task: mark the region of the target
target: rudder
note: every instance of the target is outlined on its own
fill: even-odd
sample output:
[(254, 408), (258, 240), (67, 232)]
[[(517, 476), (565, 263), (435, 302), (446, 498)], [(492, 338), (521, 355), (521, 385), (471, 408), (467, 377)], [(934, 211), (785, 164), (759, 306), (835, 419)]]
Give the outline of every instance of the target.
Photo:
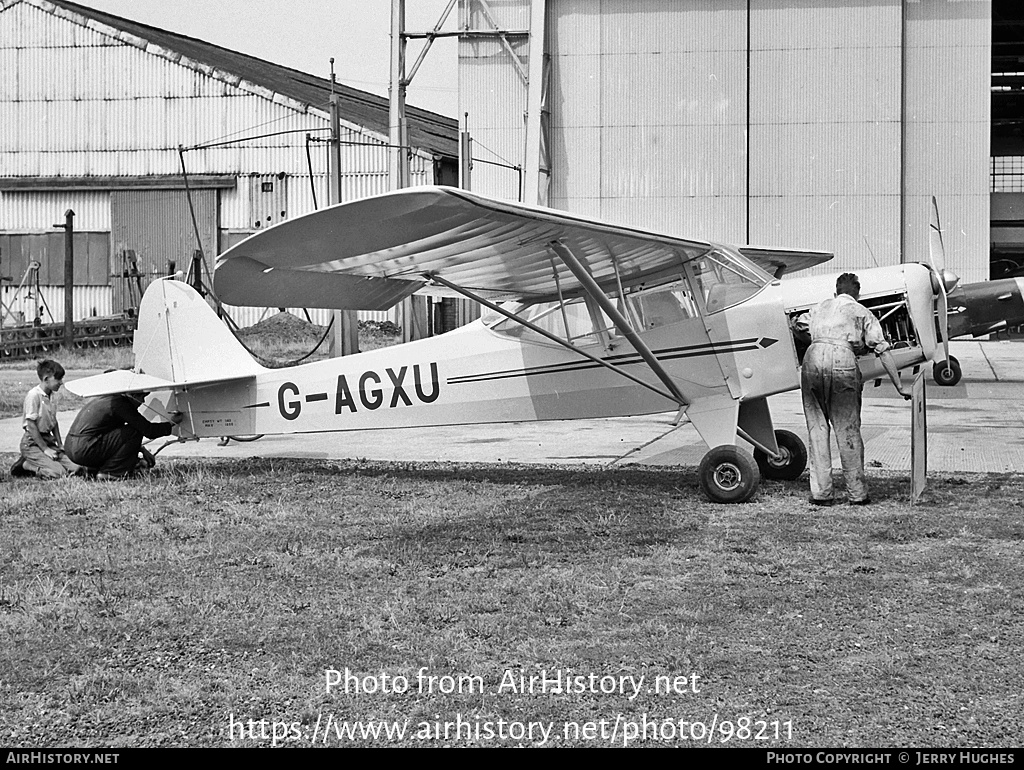
[(139, 320), (133, 346), (136, 371), (175, 382), (203, 381), (235, 378), (263, 371), (263, 367), (256, 363), (203, 298), (186, 283), (170, 279), (162, 279), (152, 283), (145, 293), (139, 307)]

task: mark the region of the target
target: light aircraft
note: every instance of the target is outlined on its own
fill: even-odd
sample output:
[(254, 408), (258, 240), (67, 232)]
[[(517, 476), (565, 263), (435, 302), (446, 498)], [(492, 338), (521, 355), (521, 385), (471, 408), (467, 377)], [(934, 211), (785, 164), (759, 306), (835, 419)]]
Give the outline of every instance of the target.
[[(799, 368), (789, 318), (834, 293), (834, 276), (778, 281), (779, 275), (823, 263), (831, 253), (731, 246), (661, 235), (540, 208), (495, 200), (454, 188), (417, 187), (338, 205), (280, 223), (232, 247), (217, 260), (213, 286), (222, 301), (233, 304), (378, 310), (416, 293), (473, 299), (487, 310), (481, 319), (446, 334), (391, 347), (284, 369), (264, 369), (249, 356), (202, 298), (185, 284), (167, 278), (153, 283), (142, 300), (134, 343), (135, 368), (67, 383), (81, 397), (115, 392), (152, 391), (148, 405), (159, 413), (182, 412), (179, 437), (190, 438), (625, 416), (673, 411), (691, 423), (709, 448), (698, 470), (701, 489), (715, 502), (742, 502), (754, 495), (761, 477), (796, 478), (806, 465), (806, 449), (795, 433), (774, 430), (767, 397), (799, 387)], [(936, 273), (922, 264), (909, 264), (860, 273), (864, 300), (879, 312), (901, 368), (919, 365), (936, 355)], [(862, 360), (866, 379), (882, 374), (874, 358)]]
[[(1006, 330), (1024, 324), (1024, 277), (1012, 277), (960, 285), (948, 293), (949, 338), (968, 336), (977, 337)], [(950, 355), (948, 367), (941, 362), (934, 365), (933, 378), (938, 384), (946, 386), (956, 385), (961, 379), (962, 373), (958, 359)]]

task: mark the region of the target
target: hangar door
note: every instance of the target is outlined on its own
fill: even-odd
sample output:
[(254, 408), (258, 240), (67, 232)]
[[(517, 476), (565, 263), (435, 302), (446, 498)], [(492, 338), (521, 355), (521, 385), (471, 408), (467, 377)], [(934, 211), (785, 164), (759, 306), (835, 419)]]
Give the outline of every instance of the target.
[[(152, 280), (167, 275), (170, 261), (175, 263), (175, 268), (187, 274), (193, 254), (199, 248), (185, 190), (120, 190), (111, 192), (111, 280), (114, 312), (123, 312), (138, 305), (139, 289), (144, 290)], [(214, 189), (203, 189), (190, 193), (204, 253), (210, 268), (217, 252), (218, 192)], [(132, 252), (135, 258), (139, 275), (136, 279), (132, 273), (130, 259)], [(211, 277), (203, 274), (204, 285)]]

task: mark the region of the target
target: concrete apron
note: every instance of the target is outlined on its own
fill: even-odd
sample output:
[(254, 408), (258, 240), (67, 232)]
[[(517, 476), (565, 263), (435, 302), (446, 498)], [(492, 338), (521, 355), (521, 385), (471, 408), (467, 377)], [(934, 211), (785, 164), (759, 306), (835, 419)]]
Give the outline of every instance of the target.
[[(673, 427), (674, 412), (647, 416), (591, 420), (346, 432), (264, 437), (252, 443), (231, 442), (223, 447), (214, 439), (170, 444), (160, 452), (160, 459), (188, 458), (289, 457), (334, 459), (361, 458), (374, 460), (617, 465), (697, 465), (707, 449), (691, 425)], [(950, 350), (959, 360), (965, 376), (959, 385), (945, 389), (934, 384), (927, 368), (928, 469), (933, 472), (999, 472), (1024, 470), (1024, 343), (956, 341)], [(876, 388), (871, 382), (866, 385), (862, 418), (867, 469), (910, 470), (910, 408), (887, 382)], [(791, 392), (769, 399), (776, 427), (792, 431), (807, 441), (799, 393)], [(0, 445), (15, 453), (22, 431), (20, 417), (0, 420)], [(64, 432), (71, 425), (75, 412), (62, 412), (59, 419)], [(148, 444), (152, 451), (164, 445), (165, 438)]]

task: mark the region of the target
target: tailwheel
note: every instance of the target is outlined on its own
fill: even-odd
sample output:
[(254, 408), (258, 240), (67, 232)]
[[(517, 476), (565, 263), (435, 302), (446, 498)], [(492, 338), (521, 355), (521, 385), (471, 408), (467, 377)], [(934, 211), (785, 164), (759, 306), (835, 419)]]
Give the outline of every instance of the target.
[(778, 457), (773, 457), (759, 449), (754, 449), (754, 457), (762, 477), (774, 480), (796, 480), (806, 468), (808, 456), (805, 444), (795, 433), (785, 430), (775, 430), (775, 437), (780, 453)]
[(711, 449), (702, 459), (699, 469), (699, 478), (701, 489), (711, 501), (722, 503), (737, 503), (746, 502), (756, 493), (760, 479), (758, 467), (750, 453), (738, 447), (730, 445), (723, 445)]
[(953, 386), (957, 384), (962, 377), (962, 371), (958, 361), (955, 357), (950, 356), (948, 362), (938, 362), (934, 364), (933, 371), (933, 378), (936, 383), (941, 386)]

